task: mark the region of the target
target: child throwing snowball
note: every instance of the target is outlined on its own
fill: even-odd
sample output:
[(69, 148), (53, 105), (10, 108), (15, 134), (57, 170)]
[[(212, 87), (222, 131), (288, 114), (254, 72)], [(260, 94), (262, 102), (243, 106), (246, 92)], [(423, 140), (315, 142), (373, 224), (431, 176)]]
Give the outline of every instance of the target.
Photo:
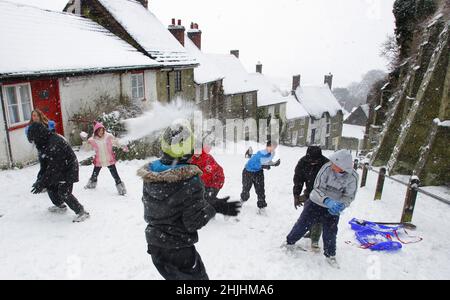
[[(115, 157), (112, 146), (121, 147), (119, 142), (111, 133), (107, 132), (102, 123), (95, 123), (93, 136), (86, 141), (88, 142), (83, 144), (95, 151), (94, 164), (94, 169), (91, 177), (85, 187), (87, 189), (96, 189), (98, 176), (103, 167), (107, 167), (115, 181), (117, 190), (120, 196), (126, 195), (127, 192), (125, 186), (120, 177), (117, 170)], [(87, 136), (83, 131), (79, 136), (84, 140), (86, 140)], [(126, 145), (122, 150), (128, 151)]]

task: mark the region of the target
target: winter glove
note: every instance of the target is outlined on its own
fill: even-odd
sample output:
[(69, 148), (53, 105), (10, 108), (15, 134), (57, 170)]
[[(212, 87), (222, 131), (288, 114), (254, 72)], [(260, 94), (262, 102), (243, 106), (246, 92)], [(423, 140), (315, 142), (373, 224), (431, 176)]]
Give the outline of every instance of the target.
[(296, 210), (298, 207), (302, 207), (306, 201), (307, 199), (308, 198), (304, 195), (298, 195), (294, 196), (294, 206)]
[(82, 131), (80, 134), (80, 139), (81, 137), (82, 141), (87, 141), (88, 137), (88, 134), (86, 132)]
[(336, 216), (339, 216), (341, 212), (345, 209), (345, 205), (342, 203), (330, 198), (326, 198), (324, 201), (324, 203), (329, 209), (329, 213)]
[(273, 166), (278, 167), (280, 165), (281, 161), (279, 158), (273, 165)]
[(123, 152), (128, 153), (129, 152), (129, 148), (127, 146), (123, 146), (122, 149)]
[(223, 200), (220, 200), (215, 203), (214, 203), (213, 207), (215, 208), (216, 212), (222, 214), (226, 216), (236, 216), (240, 213), (240, 209), (242, 205), (241, 202), (237, 201), (233, 202), (227, 202)]
[(35, 194), (39, 194), (43, 192), (44, 191), (44, 187), (38, 182), (37, 182), (33, 184), (32, 188), (31, 193)]

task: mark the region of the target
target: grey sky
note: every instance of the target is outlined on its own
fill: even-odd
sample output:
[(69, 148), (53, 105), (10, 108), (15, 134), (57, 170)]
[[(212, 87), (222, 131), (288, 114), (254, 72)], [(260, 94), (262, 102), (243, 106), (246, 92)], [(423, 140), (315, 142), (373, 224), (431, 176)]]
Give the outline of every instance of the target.
[(258, 60), (264, 64), (263, 72), (273, 77), (290, 79), (293, 74), (298, 73), (302, 75), (302, 82), (306, 84), (321, 84), (325, 73), (332, 72), (335, 76), (335, 86), (344, 86), (353, 81), (358, 81), (363, 73), (375, 68), (385, 69), (386, 62), (379, 55), (380, 46), (388, 34), (394, 34), (394, 18), (392, 14), (393, 0), (232, 0), (222, 1), (200, 0), (150, 0), (150, 9), (165, 23), (169, 23), (172, 17), (181, 19), (186, 26), (192, 21), (197, 22), (203, 32), (202, 48), (205, 52), (225, 53), (234, 48), (241, 50), (241, 59), (248, 70), (253, 72)]
[[(301, 74), (303, 84), (322, 84), (324, 74), (331, 72), (335, 75), (334, 86), (345, 86), (354, 81), (359, 81), (362, 74), (372, 69), (385, 69), (386, 62), (379, 55), (380, 46), (388, 34), (394, 34), (394, 19), (392, 13), (393, 0), (229, 0), (225, 1), (209, 0), (149, 0), (149, 7), (160, 19), (163, 23), (168, 25), (172, 17), (182, 20), (187, 27), (191, 21), (198, 22), (203, 32), (203, 48), (204, 52), (227, 53), (231, 49), (239, 49), (241, 53), (241, 60), (249, 71), (253, 72), (256, 62), (260, 61), (264, 64), (263, 72), (274, 78), (283, 79), (287, 86), (293, 74)], [(67, 0), (8, 0), (14, 2), (26, 3), (50, 9), (60, 10), (66, 4)]]

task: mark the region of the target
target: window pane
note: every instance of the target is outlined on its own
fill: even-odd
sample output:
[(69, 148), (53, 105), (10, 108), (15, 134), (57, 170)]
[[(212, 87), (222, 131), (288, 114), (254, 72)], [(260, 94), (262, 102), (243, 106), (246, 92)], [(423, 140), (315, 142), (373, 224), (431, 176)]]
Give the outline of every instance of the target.
[(132, 75), (132, 86), (133, 88), (137, 87), (137, 80), (136, 75)]
[(134, 99), (138, 98), (137, 92), (137, 88), (135, 87), (133, 87), (132, 90), (132, 98)]
[(31, 118), (31, 111), (32, 111), (30, 94), (29, 93), (29, 89), (27, 85), (23, 85), (18, 87), (19, 91), (20, 98), (22, 106), (23, 120), (23, 121), (28, 120)]
[(9, 120), (11, 125), (20, 122), (19, 111), (18, 105), (13, 105), (8, 107), (9, 115)]
[(143, 74), (137, 76), (138, 81), (138, 85), (139, 87), (143, 87), (144, 83), (144, 81)]
[(17, 104), (17, 99), (15, 91), (15, 87), (8, 87), (6, 88), (6, 92), (8, 103), (8, 105), (12, 105)]
[(140, 86), (138, 90), (140, 92), (138, 94), (139, 98), (144, 98), (144, 90), (143, 86)]

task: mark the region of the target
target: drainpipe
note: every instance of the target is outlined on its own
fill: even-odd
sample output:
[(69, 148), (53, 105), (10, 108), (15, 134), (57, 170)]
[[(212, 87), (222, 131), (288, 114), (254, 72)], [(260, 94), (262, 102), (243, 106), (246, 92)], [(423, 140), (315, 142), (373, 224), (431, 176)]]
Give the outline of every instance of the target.
[(170, 91), (170, 73), (173, 72), (173, 68), (170, 72), (170, 70), (167, 71), (167, 84), (166, 82), (167, 86), (167, 96), (168, 98), (167, 97), (168, 101), (167, 100), (168, 104), (171, 100)]
[(0, 100), (2, 108), (4, 122), (4, 126), (7, 140), (7, 147), (9, 164), (9, 168), (12, 168), (13, 164), (13, 160), (12, 151), (11, 145), (9, 132), (7, 124), (7, 118), (6, 114), (5, 105), (3, 101), (2, 94), (3, 96), (2, 85), (0, 85)]

